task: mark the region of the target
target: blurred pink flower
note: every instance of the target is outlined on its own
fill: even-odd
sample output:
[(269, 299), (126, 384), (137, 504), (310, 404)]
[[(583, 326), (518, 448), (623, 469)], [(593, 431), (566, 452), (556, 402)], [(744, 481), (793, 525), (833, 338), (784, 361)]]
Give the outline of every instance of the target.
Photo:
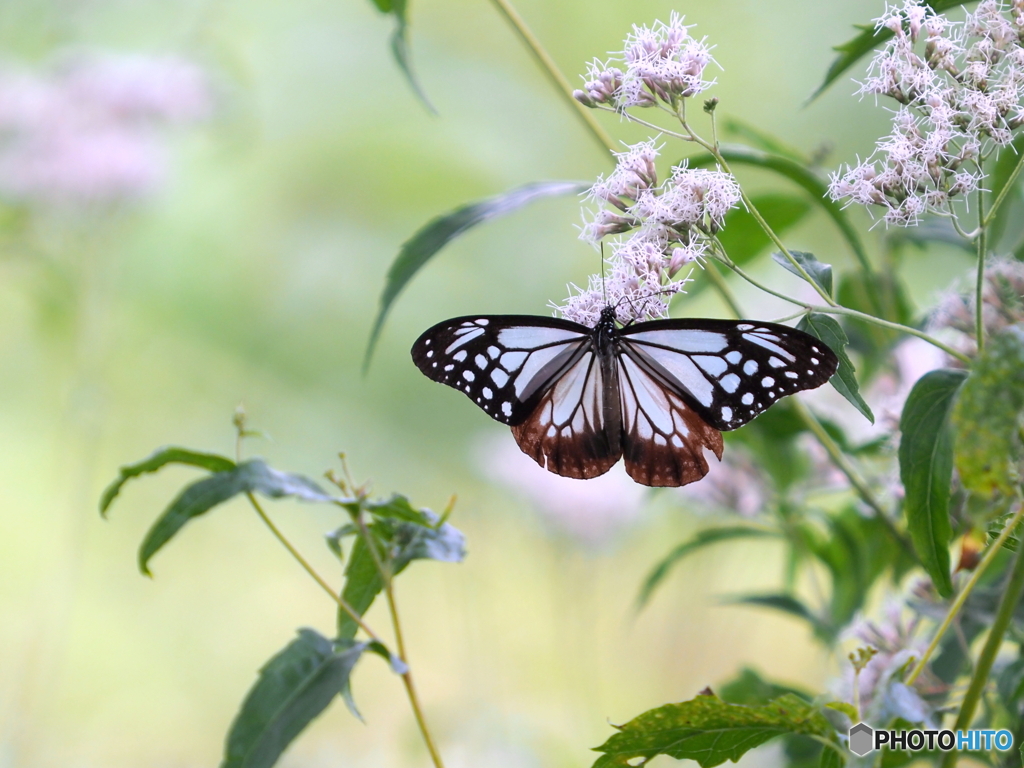
[(0, 195), (25, 202), (71, 203), (110, 202), (141, 197), (156, 191), (166, 177), (167, 161), (162, 128), (193, 123), (210, 115), (213, 103), (210, 85), (203, 71), (191, 62), (171, 57), (81, 55), (67, 58), (41, 72), (0, 64)]
[(768, 497), (768, 489), (763, 475), (749, 455), (742, 450), (730, 446), (720, 463), (709, 457), (710, 471), (700, 482), (685, 486), (676, 491), (683, 501), (684, 507), (695, 504), (709, 511), (732, 511), (744, 517), (754, 517), (762, 510)]
[(511, 489), (531, 503), (547, 524), (557, 532), (587, 546), (598, 547), (608, 544), (639, 520), (646, 496), (645, 488), (635, 483), (626, 475), (621, 462), (604, 475), (587, 480), (567, 478), (548, 472), (523, 453), (506, 434), (499, 439), (487, 440), (479, 452), (481, 467), (488, 478)]

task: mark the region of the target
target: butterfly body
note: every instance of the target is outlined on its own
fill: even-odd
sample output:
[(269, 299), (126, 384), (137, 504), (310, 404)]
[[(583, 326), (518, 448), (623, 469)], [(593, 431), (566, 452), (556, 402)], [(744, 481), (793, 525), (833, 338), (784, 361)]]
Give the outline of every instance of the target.
[(657, 320), (618, 327), (614, 309), (608, 306), (593, 329), (564, 319), (529, 316), (467, 316), (442, 322), (423, 333), (411, 349), (414, 363), (427, 377), (462, 391), (491, 417), (510, 426), (520, 448), (548, 470), (572, 478), (590, 478), (605, 473), (622, 457), (633, 480), (651, 486), (679, 486), (701, 479), (708, 471), (705, 449), (722, 458), (722, 432), (740, 427), (785, 395), (822, 385), (835, 371), (838, 359), (822, 341), (800, 331), (769, 323), (704, 319)]

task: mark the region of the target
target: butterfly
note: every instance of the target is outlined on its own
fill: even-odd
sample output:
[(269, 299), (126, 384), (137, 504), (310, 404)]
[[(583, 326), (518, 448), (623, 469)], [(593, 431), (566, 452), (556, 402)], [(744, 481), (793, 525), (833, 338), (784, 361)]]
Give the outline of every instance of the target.
[(614, 308), (609, 305), (593, 328), (563, 319), (525, 315), (465, 316), (444, 321), (423, 332), (411, 350), (414, 363), (428, 378), (462, 391), (495, 420), (509, 425), (520, 448), (547, 470), (570, 478), (593, 478), (606, 472), (622, 457), (628, 474), (638, 483), (651, 486), (680, 486), (697, 481), (709, 472), (705, 448), (722, 459), (722, 432), (741, 427), (783, 397), (824, 384), (836, 371), (839, 359), (827, 345), (807, 333), (781, 325), (749, 320), (669, 319), (617, 325)]

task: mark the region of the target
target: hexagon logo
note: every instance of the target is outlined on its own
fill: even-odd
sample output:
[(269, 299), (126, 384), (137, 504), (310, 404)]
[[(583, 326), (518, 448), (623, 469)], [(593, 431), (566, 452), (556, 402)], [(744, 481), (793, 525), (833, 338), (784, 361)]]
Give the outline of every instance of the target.
[(862, 757), (866, 755), (873, 750), (873, 729), (866, 724), (861, 722), (851, 727), (848, 733), (850, 751), (856, 755)]

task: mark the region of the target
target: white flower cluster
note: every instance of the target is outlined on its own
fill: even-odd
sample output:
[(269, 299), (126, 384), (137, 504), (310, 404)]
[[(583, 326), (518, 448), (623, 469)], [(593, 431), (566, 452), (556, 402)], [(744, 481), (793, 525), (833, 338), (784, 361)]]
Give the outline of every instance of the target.
[(952, 22), (925, 5), (923, 0), (906, 0), (902, 6), (888, 8), (875, 27), (893, 31), (892, 40), (877, 53), (859, 93), (892, 97), (901, 105), (894, 115), (892, 134), (879, 142), (871, 158), (832, 175), (830, 190), (832, 199), (885, 208), (884, 220), (891, 225), (911, 226), (926, 212), (951, 215), (953, 202), (976, 190), (982, 178), (980, 160), (992, 150), (1010, 144), (1014, 131), (1024, 123), (1021, 100), (1024, 95), (1024, 0), (1014, 0), (1009, 7), (996, 0), (983, 0), (961, 25)]
[(557, 308), (565, 318), (593, 327), (605, 306), (615, 306), (620, 322), (667, 317), (669, 298), (683, 289), (686, 281), (673, 279), (685, 265), (702, 259), (710, 246), (710, 238), (722, 228), (727, 212), (740, 201), (739, 187), (731, 176), (720, 171), (676, 166), (669, 178), (659, 185), (655, 166), (658, 150), (653, 140), (632, 146), (617, 156), (617, 167), (609, 177), (598, 179), (587, 198), (602, 207), (591, 213), (582, 230), (581, 239), (597, 244), (606, 236), (634, 232), (629, 238), (612, 242), (607, 277), (592, 276), (586, 291), (575, 287), (577, 293)]
[(656, 106), (659, 101), (675, 106), (679, 99), (697, 95), (715, 83), (703, 79), (704, 69), (712, 60), (706, 39), (697, 40), (691, 36), (678, 13), (672, 12), (669, 23), (656, 22), (652, 28), (634, 25), (632, 34), (627, 37), (623, 51), (604, 63), (596, 60), (589, 65), (584, 89), (574, 91), (574, 97), (586, 106), (593, 107), (602, 104), (621, 110), (634, 106), (645, 107)]

